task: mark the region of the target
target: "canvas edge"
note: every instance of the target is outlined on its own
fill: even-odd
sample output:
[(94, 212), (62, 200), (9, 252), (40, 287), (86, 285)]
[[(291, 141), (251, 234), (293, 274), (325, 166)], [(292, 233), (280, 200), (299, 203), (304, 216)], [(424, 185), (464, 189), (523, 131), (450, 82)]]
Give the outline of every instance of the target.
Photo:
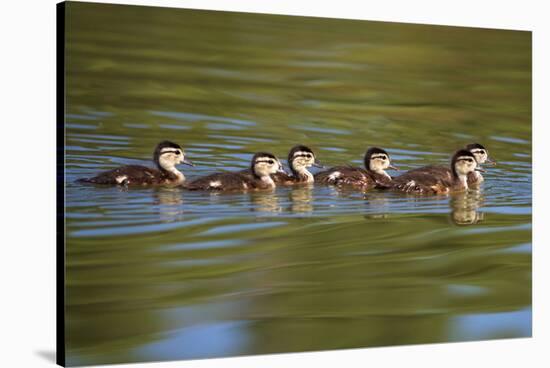
[(65, 173), (64, 158), (65, 154), (64, 139), (65, 83), (65, 61), (66, 2), (61, 2), (56, 4), (56, 365), (65, 366), (65, 249)]

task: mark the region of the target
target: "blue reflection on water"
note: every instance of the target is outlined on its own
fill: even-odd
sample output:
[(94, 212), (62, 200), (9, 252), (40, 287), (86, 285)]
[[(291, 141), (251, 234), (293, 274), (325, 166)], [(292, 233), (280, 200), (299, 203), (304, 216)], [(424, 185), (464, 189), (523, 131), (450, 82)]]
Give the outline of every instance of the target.
[(520, 310), (511, 312), (485, 313), (466, 315), (453, 318), (451, 322), (450, 334), (449, 339), (452, 341), (475, 340), (479, 340), (512, 337), (528, 337), (532, 336), (532, 308), (526, 308)]
[(140, 348), (137, 354), (142, 355), (148, 359), (163, 359), (161, 360), (188, 358), (190, 359), (232, 355), (237, 354), (242, 351), (248, 340), (247, 335), (244, 328), (247, 322), (241, 321), (225, 321), (219, 322), (206, 323), (185, 328), (176, 332), (168, 334), (168, 337)]

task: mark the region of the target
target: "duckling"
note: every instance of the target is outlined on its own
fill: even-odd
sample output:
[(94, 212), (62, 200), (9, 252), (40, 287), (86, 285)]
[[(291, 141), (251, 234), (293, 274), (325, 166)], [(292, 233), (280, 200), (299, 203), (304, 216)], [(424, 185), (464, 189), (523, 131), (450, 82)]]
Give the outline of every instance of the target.
[[(480, 144), (476, 143), (471, 143), (473, 144), (468, 144), (465, 148), (473, 154), (477, 162), (478, 168), (481, 168), (481, 165), (487, 162), (492, 165), (496, 165), (496, 161), (490, 158), (488, 154), (488, 150)], [(472, 173), (468, 175), (468, 185), (476, 185), (482, 183), (484, 179), (481, 173), (481, 170), (477, 170)]]
[(276, 185), (271, 175), (283, 171), (279, 160), (273, 154), (264, 152), (258, 152), (252, 157), (250, 171), (252, 175), (242, 171), (238, 172), (216, 173), (195, 180), (184, 186), (189, 190), (204, 190), (227, 191), (274, 189)]
[[(446, 166), (436, 165), (430, 165), (428, 166), (422, 167), (411, 170), (407, 173), (425, 173), (448, 181), (452, 180), (452, 172), (450, 168)], [(488, 162), (493, 165), (497, 164), (488, 155), (488, 150), (480, 144), (476, 143), (472, 143), (464, 147), (464, 149), (470, 151), (474, 155), (479, 168), (482, 163)], [(468, 175), (468, 185), (473, 186), (481, 184), (484, 180), (481, 172), (476, 170)]]
[(322, 168), (323, 166), (317, 162), (314, 154), (312, 150), (306, 146), (302, 145), (295, 145), (289, 152), (287, 161), (292, 173), (291, 175), (285, 173), (279, 172), (273, 175), (272, 176), (273, 180), (278, 184), (290, 185), (300, 183), (314, 183), (314, 175), (306, 169), (312, 166)]
[(463, 191), (468, 189), (468, 178), (471, 173), (477, 170), (484, 171), (477, 166), (477, 162), (474, 155), (468, 150), (460, 149), (453, 155), (450, 167), (451, 177), (450, 179), (438, 173), (427, 170), (430, 167), (420, 168), (425, 170), (419, 170), (415, 169), (393, 179), (390, 187), (391, 189), (409, 193), (430, 194), (445, 194), (454, 191)]
[(127, 165), (101, 173), (95, 177), (79, 179), (77, 182), (109, 185), (176, 185), (182, 184), (185, 180), (185, 176), (175, 166), (181, 163), (192, 166), (195, 165), (186, 159), (184, 152), (180, 145), (169, 141), (162, 141), (156, 147), (154, 151), (153, 160), (157, 167), (156, 169), (138, 165)]
[(388, 187), (392, 180), (391, 176), (387, 174), (385, 170), (389, 168), (397, 171), (396, 167), (391, 165), (390, 156), (384, 149), (373, 147), (368, 149), (364, 157), (364, 164), (366, 169), (350, 166), (340, 166), (334, 167), (316, 174), (314, 177), (315, 182), (339, 186), (350, 186), (359, 187), (363, 189), (370, 189), (376, 187)]

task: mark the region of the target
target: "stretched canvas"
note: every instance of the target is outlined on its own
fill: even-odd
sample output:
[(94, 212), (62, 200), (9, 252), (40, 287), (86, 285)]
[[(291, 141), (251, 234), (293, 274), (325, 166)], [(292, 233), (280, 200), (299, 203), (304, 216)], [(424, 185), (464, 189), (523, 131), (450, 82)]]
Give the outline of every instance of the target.
[(70, 366), (156, 361), (526, 337), (531, 337), (531, 242), (532, 184), (531, 32), (384, 22), (73, 2), (58, 3), (58, 364)]

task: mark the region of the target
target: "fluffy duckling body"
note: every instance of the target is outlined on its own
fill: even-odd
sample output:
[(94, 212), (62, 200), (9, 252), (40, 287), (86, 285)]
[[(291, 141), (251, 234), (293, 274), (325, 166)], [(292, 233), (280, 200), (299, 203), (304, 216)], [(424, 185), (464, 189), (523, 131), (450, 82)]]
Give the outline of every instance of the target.
[(409, 171), (402, 175), (395, 178), (392, 182), (390, 188), (394, 190), (410, 193), (427, 194), (445, 194), (454, 191), (463, 191), (469, 188), (468, 180), (470, 174), (477, 170), (482, 170), (477, 167), (477, 162), (474, 155), (469, 150), (461, 149), (453, 155), (449, 169), (451, 173), (450, 178), (440, 172), (429, 169), (431, 167), (426, 167)]
[(282, 171), (282, 167), (279, 160), (275, 156), (270, 153), (260, 152), (254, 155), (251, 161), (250, 173), (246, 171), (221, 173), (217, 173), (196, 179), (185, 186), (186, 189), (191, 190), (226, 191), (260, 190), (265, 189), (273, 189), (276, 185), (271, 176), (276, 173)]
[[(430, 165), (408, 171), (408, 173), (424, 173), (433, 177), (437, 177), (443, 180), (452, 181), (452, 171), (450, 167), (438, 165)], [(497, 164), (489, 157), (487, 148), (477, 143), (473, 143), (468, 145), (464, 148), (473, 154), (480, 169), (481, 165), (487, 162), (491, 164)], [(476, 186), (482, 183), (484, 179), (480, 171), (477, 170), (468, 174), (468, 186)]]
[(163, 141), (156, 146), (153, 157), (153, 160), (157, 167), (157, 169), (139, 165), (127, 165), (101, 173), (95, 177), (76, 180), (82, 183), (87, 183), (109, 185), (181, 185), (185, 180), (185, 176), (175, 166), (179, 164), (185, 164), (194, 166), (191, 162), (185, 159), (185, 155), (183, 150), (178, 144), (168, 141)]
[(314, 176), (315, 182), (320, 183), (339, 186), (348, 186), (357, 187), (363, 189), (370, 189), (376, 187), (388, 187), (392, 180), (391, 176), (384, 171), (389, 168), (397, 170), (391, 163), (389, 154), (384, 149), (373, 147), (368, 149), (364, 157), (364, 164), (366, 169), (350, 166), (337, 166), (321, 172)]

